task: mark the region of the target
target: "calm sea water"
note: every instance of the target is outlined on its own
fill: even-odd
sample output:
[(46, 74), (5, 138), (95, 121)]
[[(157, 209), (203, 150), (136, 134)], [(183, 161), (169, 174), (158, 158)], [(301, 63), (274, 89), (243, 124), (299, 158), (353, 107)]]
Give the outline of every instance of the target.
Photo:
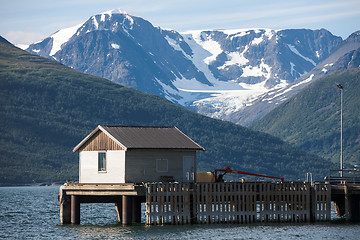
[[(303, 224), (276, 224), (230, 225), (195, 225), (173, 226), (145, 226), (144, 224), (128, 227), (124, 227), (117, 223), (116, 215), (114, 204), (81, 204), (81, 225), (77, 226), (66, 225), (61, 227), (59, 217), (59, 204), (56, 198), (60, 187), (4, 187), (0, 189), (0, 239), (360, 239), (360, 224), (339, 223), (341, 221), (333, 221), (329, 223)], [(144, 215), (142, 220), (145, 221)]]

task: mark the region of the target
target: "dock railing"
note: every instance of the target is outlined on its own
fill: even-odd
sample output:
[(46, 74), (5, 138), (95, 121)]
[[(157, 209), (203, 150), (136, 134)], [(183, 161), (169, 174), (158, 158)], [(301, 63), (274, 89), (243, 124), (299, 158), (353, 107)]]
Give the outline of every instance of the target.
[[(337, 183), (346, 182), (344, 181), (351, 183), (360, 183), (360, 170), (359, 168), (355, 168), (353, 169), (345, 169), (339, 170), (335, 169), (329, 170), (329, 172), (328, 176), (325, 177), (325, 182), (333, 183)], [(342, 173), (343, 176), (342, 177), (338, 176), (341, 175), (338, 173)]]

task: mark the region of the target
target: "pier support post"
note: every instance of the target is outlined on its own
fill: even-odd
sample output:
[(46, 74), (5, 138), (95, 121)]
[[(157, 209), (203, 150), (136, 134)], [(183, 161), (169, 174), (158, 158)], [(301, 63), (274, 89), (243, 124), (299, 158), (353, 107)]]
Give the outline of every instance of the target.
[(351, 220), (355, 222), (360, 222), (360, 196), (358, 195), (353, 195), (351, 201), (352, 199), (351, 203), (352, 207), (351, 206), (352, 212), (352, 218)]
[(352, 218), (351, 213), (352, 213), (351, 209), (352, 205), (351, 207), (351, 201), (349, 189), (347, 183), (345, 183), (344, 186), (345, 203), (345, 217), (349, 222)]
[(313, 207), (312, 202), (312, 187), (310, 183), (306, 183), (306, 188), (307, 190), (305, 198), (306, 198), (306, 217), (305, 221), (307, 222), (311, 222), (313, 220), (312, 216), (313, 210), (312, 212)]
[(310, 195), (309, 200), (310, 198), (310, 212), (309, 210), (310, 218), (310, 222), (315, 222), (316, 220), (316, 213), (315, 215), (316, 209), (316, 196), (315, 192), (314, 185), (310, 185), (309, 187), (310, 189), (309, 193)]
[(115, 209), (117, 214), (118, 222), (121, 222), (122, 214), (122, 201), (120, 200), (119, 202), (115, 203)]
[(71, 195), (71, 224), (80, 224), (80, 201), (79, 196), (73, 195)]
[(62, 194), (60, 197), (60, 220), (61, 224), (70, 224), (71, 222), (71, 201), (70, 196), (64, 195)]
[(122, 198), (122, 224), (125, 225), (131, 225), (132, 221), (132, 201), (132, 197), (130, 196), (125, 196), (125, 194)]
[(141, 202), (140, 197), (132, 197), (132, 221), (136, 223), (141, 223)]
[(196, 196), (194, 188), (194, 183), (190, 183), (189, 187), (190, 199), (189, 198), (190, 204), (189, 208), (190, 212), (190, 223), (192, 224), (196, 224), (197, 222), (197, 216), (195, 202), (196, 204)]

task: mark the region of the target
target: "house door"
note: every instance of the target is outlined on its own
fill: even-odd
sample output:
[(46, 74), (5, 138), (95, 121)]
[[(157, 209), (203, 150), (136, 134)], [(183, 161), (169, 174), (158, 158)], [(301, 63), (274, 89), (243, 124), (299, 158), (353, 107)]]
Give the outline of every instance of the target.
[(194, 182), (195, 180), (195, 171), (194, 160), (194, 156), (183, 156), (183, 182)]

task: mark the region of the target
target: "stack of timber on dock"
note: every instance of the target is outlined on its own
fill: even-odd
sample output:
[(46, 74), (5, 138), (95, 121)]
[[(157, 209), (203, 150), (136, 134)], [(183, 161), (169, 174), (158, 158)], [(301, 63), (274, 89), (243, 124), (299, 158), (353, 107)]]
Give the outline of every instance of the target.
[(229, 183), (154, 183), (146, 184), (146, 204), (147, 224), (180, 224), (197, 223), (201, 224), (224, 223), (242, 223), (265, 222), (295, 222), (330, 221), (331, 197), (331, 189), (328, 185), (322, 184), (311, 185), (310, 183), (279, 183), (261, 182), (233, 183)]

